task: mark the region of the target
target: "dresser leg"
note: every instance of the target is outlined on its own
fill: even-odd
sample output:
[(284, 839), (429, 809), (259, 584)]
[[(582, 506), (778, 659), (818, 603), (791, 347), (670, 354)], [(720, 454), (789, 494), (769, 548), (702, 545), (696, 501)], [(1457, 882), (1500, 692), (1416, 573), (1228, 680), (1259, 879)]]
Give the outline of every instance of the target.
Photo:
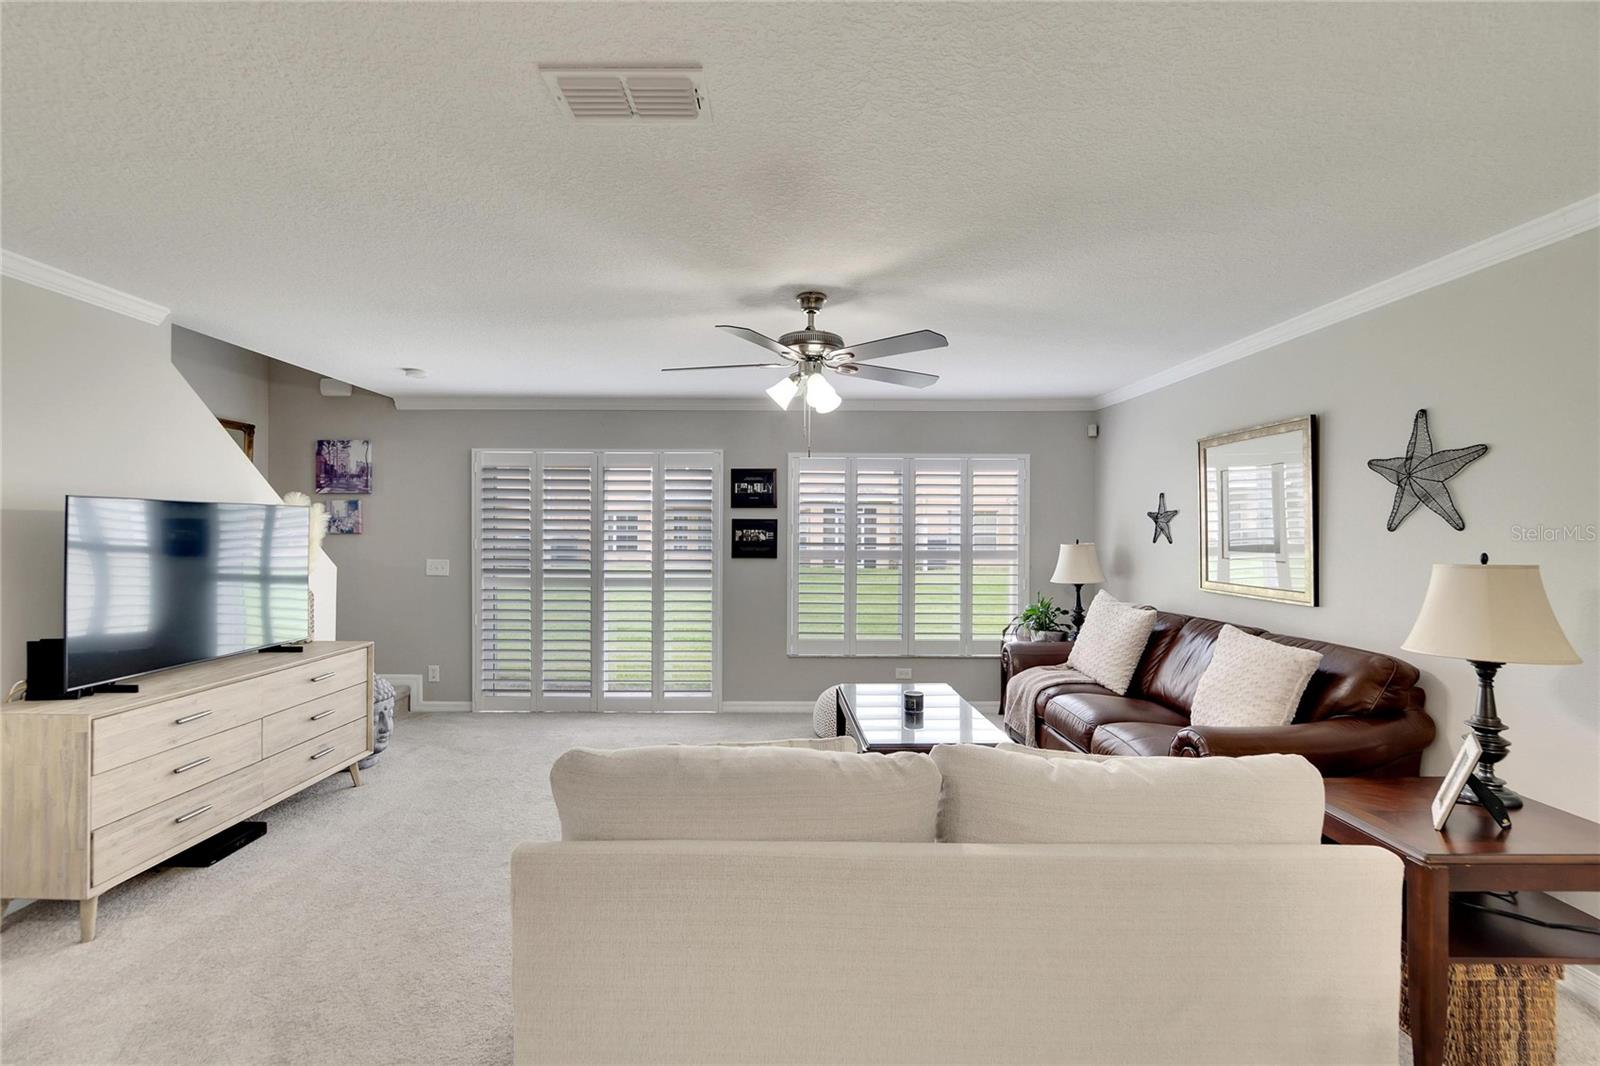
[(81, 942), (86, 943), (92, 941), (95, 936), (98, 896), (80, 901), (80, 934)]
[(359, 766), (357, 763), (351, 763), (347, 769), (353, 783), (353, 787), (360, 787), (362, 783)]

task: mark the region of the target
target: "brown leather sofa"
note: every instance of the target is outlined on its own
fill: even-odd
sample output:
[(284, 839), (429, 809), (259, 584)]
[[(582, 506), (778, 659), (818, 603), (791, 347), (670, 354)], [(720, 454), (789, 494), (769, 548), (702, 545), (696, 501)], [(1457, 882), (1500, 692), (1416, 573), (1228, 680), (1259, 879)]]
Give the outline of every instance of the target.
[[(1326, 776), (1410, 776), (1419, 773), (1421, 754), (1435, 736), (1435, 726), (1424, 710), (1417, 668), (1387, 655), (1314, 640), (1270, 633), (1243, 625), (1235, 628), (1290, 646), (1314, 649), (1324, 654), (1290, 725), (1264, 728), (1193, 726), (1189, 720), (1189, 705), (1224, 622), (1161, 611), (1126, 696), (1117, 696), (1099, 685), (1067, 682), (1043, 690), (1035, 708), (1039, 747), (1112, 755), (1234, 756), (1267, 753), (1303, 754)], [(1011, 677), (1029, 667), (1065, 663), (1071, 651), (1070, 642), (1011, 643), (1002, 652), (1002, 697)]]

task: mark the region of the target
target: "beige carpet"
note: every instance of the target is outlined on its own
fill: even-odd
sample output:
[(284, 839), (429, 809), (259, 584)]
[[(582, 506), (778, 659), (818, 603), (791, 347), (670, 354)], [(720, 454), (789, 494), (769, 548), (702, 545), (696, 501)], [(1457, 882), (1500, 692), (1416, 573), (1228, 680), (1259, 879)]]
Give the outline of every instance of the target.
[[(137, 878), (102, 898), (97, 941), (78, 945), (75, 905), (43, 902), (13, 911), (0, 934), (0, 1060), (21, 1063), (503, 1063), (511, 1059), (507, 858), (516, 842), (559, 835), (546, 779), (553, 758), (568, 747), (806, 735), (810, 715), (556, 716), (411, 715), (399, 721), (396, 742), (354, 791), (342, 774), (267, 812), (268, 836), (209, 870), (162, 871)], [(1563, 1062), (1597, 1062), (1599, 1022), (1568, 996), (1562, 1005)]]

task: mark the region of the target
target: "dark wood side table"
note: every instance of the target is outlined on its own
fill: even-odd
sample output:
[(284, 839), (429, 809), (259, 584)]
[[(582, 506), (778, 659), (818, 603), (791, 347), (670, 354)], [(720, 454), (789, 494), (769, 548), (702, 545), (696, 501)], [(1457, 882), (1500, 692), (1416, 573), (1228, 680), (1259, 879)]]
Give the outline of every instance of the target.
[(1451, 893), (1519, 892), (1515, 906), (1495, 897), (1463, 897), (1472, 902), (1520, 912), (1549, 921), (1596, 926), (1600, 920), (1545, 894), (1549, 891), (1600, 891), (1600, 824), (1530, 800), (1512, 814), (1513, 828), (1502, 833), (1481, 807), (1458, 805), (1442, 832), (1432, 829), (1430, 806), (1440, 778), (1332, 778), (1327, 780), (1323, 837), (1333, 843), (1376, 845), (1401, 857), (1405, 867), (1404, 927), (1414, 1062), (1420, 1066), (1438, 1066), (1443, 1060), (1450, 963), (1548, 964), (1600, 964), (1600, 936), (1543, 927), (1451, 903)]

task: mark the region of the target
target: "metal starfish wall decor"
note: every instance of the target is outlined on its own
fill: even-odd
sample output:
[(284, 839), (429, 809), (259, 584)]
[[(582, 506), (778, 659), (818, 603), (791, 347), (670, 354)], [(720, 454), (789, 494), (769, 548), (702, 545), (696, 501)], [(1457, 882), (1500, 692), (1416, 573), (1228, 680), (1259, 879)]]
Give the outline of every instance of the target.
[(1151, 543), (1157, 543), (1161, 536), (1165, 536), (1169, 544), (1173, 543), (1171, 528), (1171, 520), (1180, 513), (1176, 510), (1169, 510), (1166, 505), (1164, 492), (1159, 494), (1157, 510), (1151, 512), (1147, 512), (1147, 516), (1154, 522), (1154, 530)]
[(1445, 483), (1472, 462), (1486, 454), (1489, 445), (1481, 444), (1463, 448), (1435, 450), (1432, 444), (1426, 409), (1416, 411), (1411, 437), (1405, 456), (1370, 460), (1368, 466), (1397, 487), (1386, 529), (1392, 533), (1421, 502), (1459, 532), (1465, 524)]

